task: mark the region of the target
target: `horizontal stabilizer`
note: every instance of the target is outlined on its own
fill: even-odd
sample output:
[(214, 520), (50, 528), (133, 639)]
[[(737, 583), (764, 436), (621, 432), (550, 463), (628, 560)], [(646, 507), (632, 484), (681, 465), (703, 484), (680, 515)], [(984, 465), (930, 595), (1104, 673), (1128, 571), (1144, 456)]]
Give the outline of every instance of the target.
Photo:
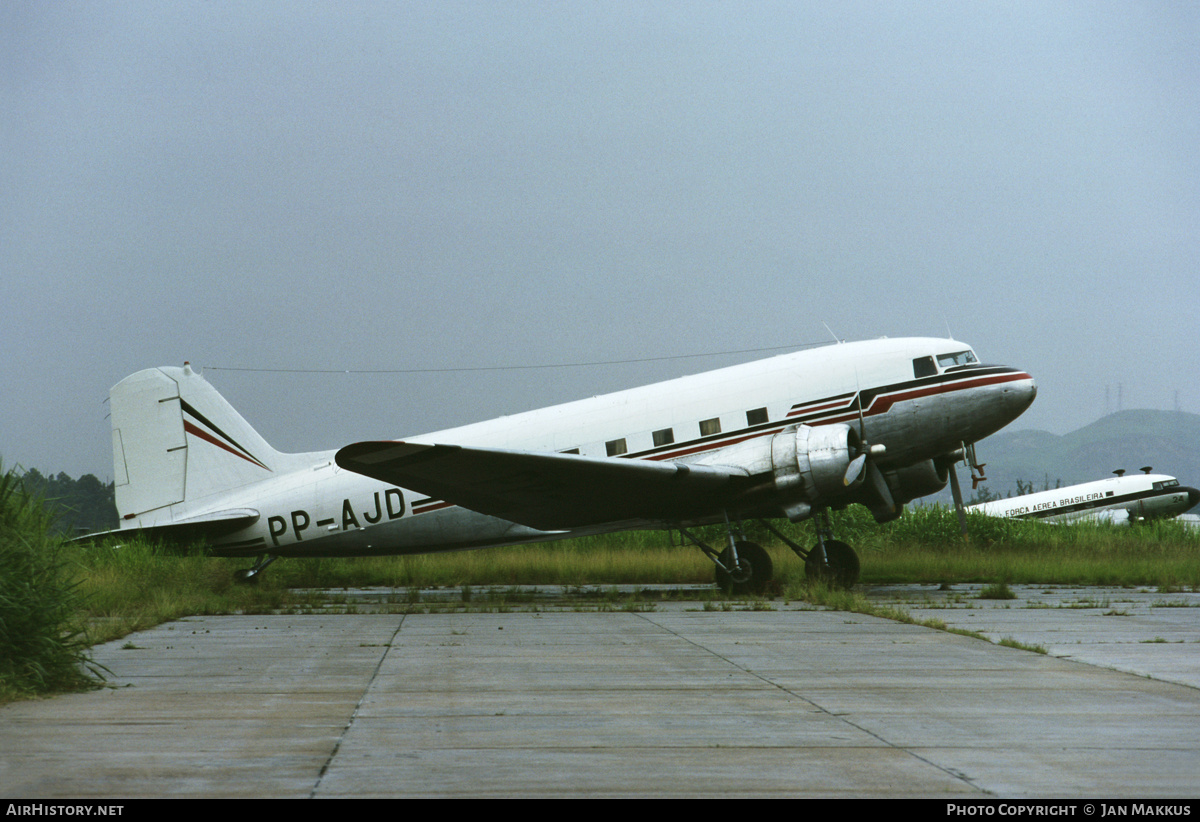
[(335, 458), (339, 467), (388, 483), (414, 490), (462, 507), (543, 530), (556, 530), (629, 521), (677, 522), (719, 513), (726, 501), (746, 484), (748, 473), (735, 467), (690, 465), (623, 458), (598, 458), (558, 453), (528, 452), (390, 441), (357, 443), (338, 450)]
[(163, 524), (142, 526), (138, 525), (129, 525), (116, 529), (83, 536), (71, 541), (91, 542), (102, 538), (137, 534), (152, 539), (168, 537), (173, 541), (182, 542), (218, 538), (250, 526), (260, 518), (258, 510), (247, 508), (239, 508), (211, 512)]

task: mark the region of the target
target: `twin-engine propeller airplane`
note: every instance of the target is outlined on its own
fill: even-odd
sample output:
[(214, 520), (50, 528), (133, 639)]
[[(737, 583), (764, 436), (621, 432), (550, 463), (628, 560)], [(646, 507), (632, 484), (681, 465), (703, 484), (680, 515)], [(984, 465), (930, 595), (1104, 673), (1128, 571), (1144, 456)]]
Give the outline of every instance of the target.
[[(252, 579), (278, 557), (409, 554), (510, 545), (632, 529), (675, 529), (712, 559), (720, 585), (741, 592), (761, 591), (773, 575), (770, 556), (744, 537), (739, 523), (756, 518), (804, 559), (807, 573), (853, 586), (860, 566), (852, 548), (834, 539), (828, 510), (862, 502), (880, 522), (898, 517), (905, 502), (941, 489), (970, 445), (1005, 426), (1027, 409), (1037, 393), (1033, 378), (1021, 369), (981, 364), (969, 346), (955, 340), (914, 338), (845, 343), (794, 353), (398, 441), (358, 442), (335, 451), (289, 454), (277, 452), (199, 375), (186, 365), (138, 371), (112, 388), (110, 398), (119, 530), (182, 542), (204, 539), (213, 555), (259, 558), (240, 578)], [(794, 522), (814, 516), (819, 540), (810, 550), (794, 543), (765, 521), (785, 516)], [(724, 522), (728, 536), (723, 549), (706, 544), (690, 530), (699, 525)]]
[(1200, 503), (1200, 490), (1184, 486), (1174, 477), (1151, 473), (1152, 467), (1144, 467), (1141, 474), (1126, 476), (1123, 470), (1114, 471), (1115, 477), (1026, 495), (968, 506), (968, 510), (999, 517), (1038, 519), (1056, 523), (1086, 521), (1132, 524), (1144, 520), (1175, 518)]

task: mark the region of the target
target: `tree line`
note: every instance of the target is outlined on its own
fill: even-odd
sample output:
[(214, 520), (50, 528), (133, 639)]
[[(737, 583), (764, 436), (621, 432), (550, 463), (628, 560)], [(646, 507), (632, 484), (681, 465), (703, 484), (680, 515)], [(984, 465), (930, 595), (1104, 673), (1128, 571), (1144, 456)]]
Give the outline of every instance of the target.
[(26, 492), (33, 498), (43, 500), (54, 515), (52, 529), (56, 532), (70, 536), (91, 531), (115, 529), (118, 525), (118, 516), (115, 503), (115, 484), (111, 482), (106, 484), (90, 473), (74, 479), (61, 472), (56, 476), (45, 476), (36, 469), (29, 469), (20, 475), (20, 480)]

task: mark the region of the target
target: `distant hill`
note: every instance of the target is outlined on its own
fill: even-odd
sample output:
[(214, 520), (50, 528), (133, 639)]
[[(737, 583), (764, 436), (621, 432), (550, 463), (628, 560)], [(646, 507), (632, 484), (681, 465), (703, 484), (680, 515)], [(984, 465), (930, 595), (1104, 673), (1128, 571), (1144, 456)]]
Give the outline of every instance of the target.
[[(977, 444), (978, 459), (986, 465), (987, 487), (992, 494), (1002, 497), (1017, 495), (1017, 481), (1032, 482), (1035, 491), (1106, 478), (1117, 468), (1132, 473), (1144, 466), (1152, 466), (1155, 472), (1177, 477), (1182, 484), (1200, 488), (1200, 415), (1181, 412), (1150, 410), (1127, 410), (1112, 414), (1078, 430), (1061, 436), (1042, 431), (1003, 431)], [(959, 477), (968, 501), (972, 494), (966, 471), (960, 466)], [(948, 489), (928, 501), (950, 501)]]

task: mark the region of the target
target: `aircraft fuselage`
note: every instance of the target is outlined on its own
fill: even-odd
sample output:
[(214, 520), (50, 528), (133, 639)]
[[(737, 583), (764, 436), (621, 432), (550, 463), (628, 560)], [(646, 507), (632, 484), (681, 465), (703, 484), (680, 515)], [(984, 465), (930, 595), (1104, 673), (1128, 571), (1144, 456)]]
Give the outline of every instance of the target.
[(1049, 522), (1067, 522), (1087, 519), (1125, 523), (1148, 519), (1164, 519), (1178, 516), (1200, 503), (1200, 490), (1180, 485), (1177, 479), (1168, 475), (1146, 473), (1111, 478), (970, 506), (968, 510), (999, 517), (1043, 520)]
[[(900, 502), (937, 490), (944, 484), (946, 460), (961, 447), (992, 434), (1020, 415), (1037, 395), (1033, 377), (1020, 369), (980, 364), (967, 344), (945, 339), (913, 338), (849, 343), (808, 350), (405, 439), (406, 444), (448, 445), (570, 455), (599, 460), (642, 460), (732, 471), (750, 477), (726, 498), (654, 516), (645, 514), (581, 527), (542, 529), (478, 512), (448, 500), (340, 468), (334, 451), (272, 456), (258, 453), (230, 435), (187, 401), (187, 380), (203, 380), (188, 369), (161, 369), (144, 379), (181, 385), (188, 484), (193, 485), (191, 461), (205, 448), (222, 459), (239, 460), (236, 483), (202, 497), (191, 496), (139, 512), (134, 493), (117, 490), (123, 530), (220, 521), (225, 527), (208, 530), (211, 551), (224, 555), (322, 556), (415, 553), (515, 544), (633, 528), (661, 528), (717, 520), (724, 516), (782, 516), (778, 479), (771, 483), (772, 441), (805, 428), (850, 427), (851, 439), (868, 442), (876, 465)], [(851, 495), (813, 500), (836, 507), (855, 500)], [(121, 439), (114, 409), (114, 441)]]

